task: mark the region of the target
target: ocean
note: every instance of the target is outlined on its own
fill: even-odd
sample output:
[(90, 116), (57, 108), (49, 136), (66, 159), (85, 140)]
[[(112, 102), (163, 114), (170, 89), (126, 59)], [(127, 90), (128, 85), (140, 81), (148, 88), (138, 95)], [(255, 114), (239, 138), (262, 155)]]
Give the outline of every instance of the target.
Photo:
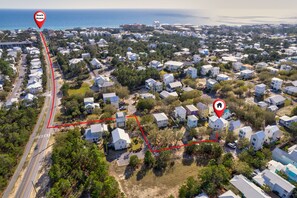
[[(153, 21), (157, 20), (164, 24), (164, 23), (171, 24), (190, 24), (197, 25), (206, 23), (207, 17), (198, 16), (198, 11), (190, 10), (147, 10), (141, 9), (121, 10), (123, 9), (111, 10), (102, 9), (100, 10), (43, 10), (46, 14), (46, 20), (42, 28), (55, 29), (64, 29), (76, 27), (118, 27), (123, 24), (130, 24), (139, 23), (148, 25), (152, 25)], [(36, 28), (33, 16), (36, 10), (26, 10), (0, 9), (0, 29), (6, 29), (10, 30), (17, 29)]]
[[(297, 20), (297, 14), (295, 11), (277, 10), (226, 10), (222, 9), (218, 10), (177, 10), (155, 9), (111, 9), (77, 10), (48, 10), (44, 9), (47, 18), (43, 28), (52, 29), (63, 29), (78, 27), (118, 27), (123, 24), (130, 24), (139, 23), (148, 25), (152, 25), (154, 20), (158, 20), (162, 24), (182, 24), (205, 25), (218, 25), (222, 24), (229, 25), (240, 25), (263, 24), (276, 24), (287, 23), (296, 24)], [(9, 30), (18, 29), (37, 28), (33, 19), (33, 15), (37, 10), (0, 9), (0, 30), (8, 29)]]

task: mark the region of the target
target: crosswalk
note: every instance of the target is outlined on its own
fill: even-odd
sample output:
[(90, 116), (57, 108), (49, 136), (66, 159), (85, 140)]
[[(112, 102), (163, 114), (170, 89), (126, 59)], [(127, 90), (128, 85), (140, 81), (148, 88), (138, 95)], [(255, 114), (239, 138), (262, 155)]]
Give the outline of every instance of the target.
[(46, 134), (40, 135), (35, 137), (35, 139), (41, 139), (46, 138), (50, 138), (50, 136), (54, 133), (48, 133)]

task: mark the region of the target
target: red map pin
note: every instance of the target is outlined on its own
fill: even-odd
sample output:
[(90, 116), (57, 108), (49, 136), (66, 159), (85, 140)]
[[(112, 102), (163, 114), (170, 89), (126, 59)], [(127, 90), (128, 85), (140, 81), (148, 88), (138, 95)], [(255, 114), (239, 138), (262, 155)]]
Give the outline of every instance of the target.
[(35, 22), (38, 27), (41, 28), (43, 25), (46, 19), (46, 15), (43, 11), (39, 10), (36, 12), (35, 11), (34, 18)]
[(219, 117), (220, 118), (223, 114), (226, 108), (226, 104), (224, 100), (220, 99), (216, 99), (213, 103), (213, 107), (215, 114), (216, 112), (217, 117)]

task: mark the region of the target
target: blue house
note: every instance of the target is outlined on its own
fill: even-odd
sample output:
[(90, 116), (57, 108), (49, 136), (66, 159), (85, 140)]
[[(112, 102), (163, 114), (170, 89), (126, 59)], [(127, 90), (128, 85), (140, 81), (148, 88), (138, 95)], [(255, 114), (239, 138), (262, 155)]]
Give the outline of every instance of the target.
[(237, 121), (232, 120), (230, 123), (229, 127), (229, 131), (233, 131), (239, 128), (240, 128), (241, 123), (240, 120), (235, 120)]
[(285, 165), (292, 164), (296, 167), (297, 167), (297, 162), (291, 155), (284, 151), (278, 148), (275, 148), (272, 152), (272, 159), (281, 163)]
[(115, 95), (117, 94), (114, 93), (107, 93), (103, 94), (103, 99), (104, 103), (109, 103), (113, 105), (117, 108), (119, 108), (119, 97)]
[(194, 128), (197, 127), (198, 122), (198, 118), (194, 115), (189, 115), (191, 116), (188, 116), (187, 126), (190, 128)]

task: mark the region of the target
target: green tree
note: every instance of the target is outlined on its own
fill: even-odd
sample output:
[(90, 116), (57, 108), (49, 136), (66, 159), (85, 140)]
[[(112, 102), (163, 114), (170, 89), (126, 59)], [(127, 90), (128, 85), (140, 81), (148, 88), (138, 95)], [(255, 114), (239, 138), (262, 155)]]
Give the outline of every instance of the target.
[(151, 152), (148, 150), (148, 152), (147, 150), (145, 154), (144, 161), (145, 165), (149, 168), (152, 168), (153, 167), (155, 163), (155, 159)]
[(140, 162), (140, 161), (137, 155), (132, 155), (131, 157), (130, 155), (129, 166), (130, 166), (134, 168), (138, 167), (137, 166)]
[(137, 104), (136, 106), (137, 110), (142, 111), (147, 110), (151, 111), (150, 110), (154, 108), (155, 104), (155, 100), (151, 98), (146, 98), (148, 99), (140, 99)]
[(190, 198), (194, 197), (202, 192), (201, 187), (198, 181), (196, 181), (193, 177), (189, 177), (186, 182), (186, 183), (181, 186), (179, 190), (179, 198)]
[(215, 195), (218, 193), (218, 189), (221, 189), (223, 185), (229, 184), (228, 183), (230, 178), (230, 174), (223, 165), (213, 165), (205, 167), (200, 171), (198, 176), (201, 182), (201, 189), (209, 195)]

